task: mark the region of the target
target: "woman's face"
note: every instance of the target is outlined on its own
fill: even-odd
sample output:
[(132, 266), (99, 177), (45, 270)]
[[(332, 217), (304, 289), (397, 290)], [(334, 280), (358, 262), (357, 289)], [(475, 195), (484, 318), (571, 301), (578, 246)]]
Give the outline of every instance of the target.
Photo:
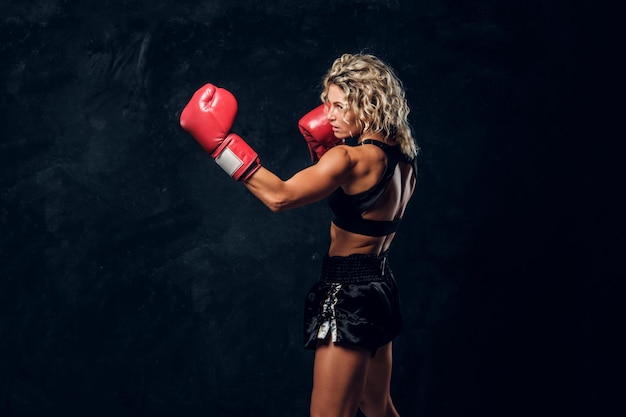
[(360, 133), (354, 112), (349, 109), (346, 111), (348, 105), (342, 90), (338, 86), (331, 84), (328, 89), (327, 97), (325, 105), (326, 117), (330, 122), (334, 135), (339, 139), (344, 139), (349, 138)]

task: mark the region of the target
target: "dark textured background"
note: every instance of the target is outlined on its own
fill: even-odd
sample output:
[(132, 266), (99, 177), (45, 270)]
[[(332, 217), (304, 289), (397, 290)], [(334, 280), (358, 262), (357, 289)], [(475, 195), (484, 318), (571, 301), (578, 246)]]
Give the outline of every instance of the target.
[(412, 111), (411, 120), (420, 147), (420, 183), (393, 248), (392, 263), (402, 292), (406, 330), (395, 342), (393, 397), (402, 416), (614, 415), (613, 394), (623, 394), (619, 336), (624, 325), (613, 327), (622, 293), (614, 255), (621, 255), (620, 188), (610, 186), (619, 158), (605, 145), (606, 123), (618, 113), (599, 109), (617, 96), (607, 78), (619, 71), (602, 60), (624, 53), (610, 47), (612, 18), (595, 25), (598, 9), (580, 1), (555, 1), (341, 0), (300, 4), (289, 0), (143, 1), (88, 1), (40, 0), (0, 5), (0, 229), (0, 416), (307, 416), (313, 355), (301, 348), (301, 311), (304, 294), (315, 280), (328, 240), (328, 211), (324, 203), (273, 215), (242, 187), (229, 179), (178, 125), (179, 113), (195, 89), (208, 81), (227, 88), (237, 96), (241, 108), (234, 128), (258, 151), (265, 166), (285, 178), (309, 164), (308, 151), (297, 130), (297, 119), (318, 103), (320, 77), (342, 52), (370, 51), (392, 64), (405, 84)]

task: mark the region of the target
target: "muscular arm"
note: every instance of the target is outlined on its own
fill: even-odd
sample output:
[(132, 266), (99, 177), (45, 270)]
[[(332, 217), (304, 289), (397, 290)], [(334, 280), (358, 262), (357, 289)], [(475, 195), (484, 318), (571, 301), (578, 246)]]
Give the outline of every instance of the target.
[(244, 184), (250, 191), (254, 195), (266, 205), (271, 211), (276, 212), (309, 204), (324, 198), (351, 179), (353, 164), (347, 148), (343, 146), (338, 146), (325, 153), (318, 163), (298, 172), (288, 180), (284, 181), (270, 171), (263, 167), (251, 176)]

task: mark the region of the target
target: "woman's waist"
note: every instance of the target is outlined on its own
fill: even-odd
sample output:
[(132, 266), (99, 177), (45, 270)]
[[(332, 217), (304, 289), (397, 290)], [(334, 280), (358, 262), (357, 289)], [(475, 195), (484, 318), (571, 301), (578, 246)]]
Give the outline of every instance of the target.
[(378, 237), (363, 235), (347, 231), (340, 228), (331, 222), (330, 233), (330, 246), (328, 252), (329, 256), (347, 256), (355, 254), (375, 255), (379, 255), (388, 250), (394, 235)]
[(351, 283), (375, 281), (381, 281), (392, 275), (388, 260), (389, 251), (385, 251), (379, 254), (356, 253), (345, 256), (336, 256), (326, 255), (323, 260), (322, 267), (321, 281), (328, 282)]

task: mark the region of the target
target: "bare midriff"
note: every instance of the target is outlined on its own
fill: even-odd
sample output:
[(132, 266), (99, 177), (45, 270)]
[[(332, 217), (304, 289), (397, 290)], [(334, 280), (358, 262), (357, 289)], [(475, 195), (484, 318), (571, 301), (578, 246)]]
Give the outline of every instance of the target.
[(331, 223), (330, 228), (330, 233), (331, 241), (329, 249), (329, 256), (347, 256), (353, 254), (372, 254), (379, 255), (389, 248), (396, 233), (381, 237), (376, 237), (361, 235), (344, 230)]

